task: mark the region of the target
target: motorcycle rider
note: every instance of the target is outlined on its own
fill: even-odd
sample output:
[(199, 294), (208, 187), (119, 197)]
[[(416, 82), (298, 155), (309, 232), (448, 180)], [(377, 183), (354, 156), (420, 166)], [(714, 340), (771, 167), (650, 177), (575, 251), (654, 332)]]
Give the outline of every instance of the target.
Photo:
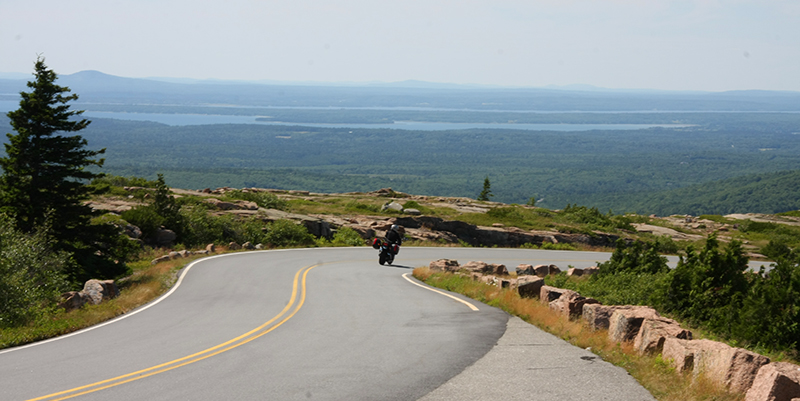
[(386, 240), (391, 244), (401, 245), (403, 239), (403, 235), (401, 231), (403, 231), (402, 227), (395, 224), (393, 224), (387, 232), (385, 236)]

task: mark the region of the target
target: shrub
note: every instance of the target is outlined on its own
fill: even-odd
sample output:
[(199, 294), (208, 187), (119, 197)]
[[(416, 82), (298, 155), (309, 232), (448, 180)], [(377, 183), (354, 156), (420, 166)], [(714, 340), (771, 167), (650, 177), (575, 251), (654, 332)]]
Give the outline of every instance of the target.
[(599, 269), (598, 276), (618, 274), (618, 273), (651, 274), (664, 273), (669, 270), (667, 264), (667, 259), (659, 254), (654, 244), (636, 241), (628, 245), (624, 240), (619, 239), (616, 244), (616, 248), (609, 260), (598, 265)]
[(128, 222), (140, 228), (144, 239), (153, 239), (157, 232), (165, 223), (165, 219), (157, 213), (156, 209), (151, 205), (145, 205), (143, 206), (138, 206), (123, 212), (120, 216)]
[(69, 285), (63, 270), (69, 262), (69, 255), (63, 252), (56, 252), (50, 246), (52, 240), (45, 235), (46, 230), (41, 228), (31, 235), (24, 234), (17, 230), (12, 220), (5, 215), (0, 215), (0, 327), (12, 327), (22, 325), (53, 309), (61, 294)]
[(351, 228), (347, 227), (340, 227), (336, 232), (331, 240), (331, 244), (335, 246), (361, 246), (365, 245), (365, 242), (358, 232)]
[(308, 232), (305, 226), (299, 225), (289, 220), (277, 220), (267, 225), (267, 232), (264, 238), (265, 242), (275, 247), (304, 246), (315, 244), (314, 236)]

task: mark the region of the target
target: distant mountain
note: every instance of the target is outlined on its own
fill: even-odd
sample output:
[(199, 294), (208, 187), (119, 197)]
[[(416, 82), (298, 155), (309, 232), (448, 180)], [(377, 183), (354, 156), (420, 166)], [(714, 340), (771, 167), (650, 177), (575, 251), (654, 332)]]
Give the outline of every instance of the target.
[[(410, 81), (387, 83), (319, 84), (309, 83), (281, 83), (205, 80), (156, 79), (128, 78), (109, 75), (98, 71), (83, 71), (73, 74), (60, 76), (59, 84), (67, 86), (80, 96), (80, 102), (86, 103), (195, 105), (221, 104), (251, 107), (257, 106), (353, 108), (396, 107), (484, 110), (595, 112), (689, 111), (694, 112), (721, 111), (800, 112), (800, 92), (754, 91), (710, 92), (689, 92), (605, 89), (583, 85), (573, 85), (555, 88), (520, 88), (477, 85), (463, 85)], [(24, 89), (27, 78), (17, 79), (0, 79), (0, 95), (4, 100)]]

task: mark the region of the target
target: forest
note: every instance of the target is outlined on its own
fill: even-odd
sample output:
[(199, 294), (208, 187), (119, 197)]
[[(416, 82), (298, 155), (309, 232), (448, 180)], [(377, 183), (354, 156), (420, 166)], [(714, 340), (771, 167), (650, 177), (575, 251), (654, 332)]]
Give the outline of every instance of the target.
[(505, 129), (481, 129), (446, 131), (414, 131), (387, 129), (320, 128), (303, 126), (223, 125), (173, 126), (147, 122), (95, 119), (83, 133), (92, 148), (107, 148), (104, 171), (116, 175), (149, 177), (162, 172), (170, 186), (191, 189), (227, 186), (309, 190), (316, 192), (369, 191), (385, 187), (416, 194), (477, 197), (486, 176), (490, 178), (495, 201), (523, 204), (535, 196), (538, 205), (556, 209), (569, 204), (580, 204), (620, 213), (629, 212), (665, 214), (717, 214), (737, 212), (778, 212), (800, 209), (795, 191), (800, 155), (800, 114), (755, 114), (756, 121), (737, 115), (727, 122), (716, 113), (703, 122), (701, 115), (693, 115), (693, 127), (617, 131), (607, 130), (573, 132), (524, 131)]

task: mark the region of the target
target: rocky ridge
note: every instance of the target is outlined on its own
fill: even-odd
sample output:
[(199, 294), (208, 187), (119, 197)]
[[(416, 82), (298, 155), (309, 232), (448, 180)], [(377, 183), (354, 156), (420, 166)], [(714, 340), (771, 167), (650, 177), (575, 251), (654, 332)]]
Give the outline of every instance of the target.
[[(457, 215), (468, 213), (485, 213), (493, 208), (507, 205), (495, 202), (483, 202), (468, 198), (410, 195), (387, 188), (367, 193), (332, 193), (328, 194), (260, 188), (244, 188), (242, 192), (269, 192), (284, 200), (303, 200), (316, 203), (323, 199), (384, 200), (381, 214), (367, 214), (345, 213), (336, 214), (318, 213), (301, 214), (274, 209), (260, 208), (252, 202), (221, 200), (219, 198), (236, 189), (226, 187), (213, 190), (207, 189), (201, 191), (177, 189), (171, 189), (176, 197), (185, 196), (201, 197), (215, 208), (214, 213), (258, 218), (266, 222), (282, 219), (288, 219), (304, 225), (314, 236), (330, 238), (337, 228), (347, 227), (356, 231), (366, 240), (380, 235), (393, 224), (398, 224), (406, 228), (406, 236), (414, 240), (475, 246), (517, 247), (527, 244), (539, 246), (546, 244), (571, 244), (587, 247), (612, 247), (619, 238), (632, 240), (642, 233), (668, 237), (675, 241), (698, 241), (715, 231), (723, 241), (728, 240), (726, 233), (737, 229), (736, 225), (722, 223), (690, 216), (649, 217), (649, 223), (633, 223), (635, 231), (610, 233), (595, 231), (587, 233), (571, 233), (567, 230), (526, 230), (495, 223), (490, 226), (481, 226), (459, 221)], [(119, 213), (141, 204), (131, 196), (127, 199), (113, 198), (99, 198), (88, 203), (94, 208), (114, 213)], [(788, 217), (750, 214), (725, 216), (731, 218), (773, 222), (783, 224), (800, 225), (800, 219)], [(400, 202), (413, 201), (426, 207), (451, 210), (452, 218), (426, 215), (416, 208), (404, 208)], [(750, 248), (750, 258), (763, 257), (753, 252), (757, 247), (745, 243), (745, 248)]]

